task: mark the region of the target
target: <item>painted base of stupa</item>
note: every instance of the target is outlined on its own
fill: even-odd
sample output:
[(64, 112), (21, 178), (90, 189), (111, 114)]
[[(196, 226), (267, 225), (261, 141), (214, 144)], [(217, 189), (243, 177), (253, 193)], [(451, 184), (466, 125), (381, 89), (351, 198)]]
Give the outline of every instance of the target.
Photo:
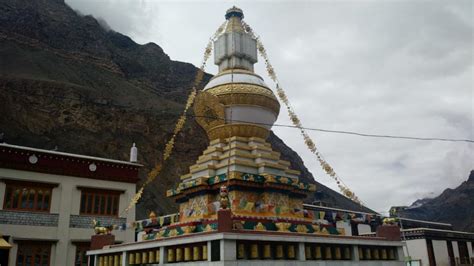
[(234, 227), (261, 230), (276, 230), (306, 232), (318, 231), (320, 229), (312, 226), (312, 218), (308, 212), (303, 210), (303, 200), (309, 192), (315, 191), (315, 185), (300, 182), (298, 178), (299, 172), (289, 168), (290, 163), (280, 159), (280, 154), (272, 150), (271, 145), (260, 138), (231, 137), (231, 138), (213, 140), (194, 165), (190, 167), (190, 173), (181, 177), (181, 181), (176, 188), (168, 191), (167, 195), (174, 198), (179, 204), (179, 222), (175, 225), (193, 226), (196, 231), (214, 225), (207, 223), (216, 219), (217, 210), (221, 209), (222, 202), (220, 188), (225, 186), (227, 190), (228, 206), (234, 218)]

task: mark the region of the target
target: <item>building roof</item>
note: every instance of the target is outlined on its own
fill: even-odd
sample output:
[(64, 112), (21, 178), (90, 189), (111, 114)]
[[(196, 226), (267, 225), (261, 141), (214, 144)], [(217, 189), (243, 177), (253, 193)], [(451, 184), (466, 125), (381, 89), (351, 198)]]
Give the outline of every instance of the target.
[(320, 210), (334, 211), (348, 213), (352, 213), (370, 215), (374, 215), (379, 216), (381, 215), (375, 212), (363, 212), (346, 209), (342, 209), (330, 207), (321, 206), (309, 204), (303, 204), (304, 209), (317, 210), (315, 209)]
[(438, 229), (428, 228), (412, 228), (410, 229), (405, 229), (401, 231), (406, 239), (420, 239), (424, 238), (437, 239), (448, 239), (457, 240), (461, 239), (470, 241), (474, 241), (474, 232), (468, 232), (449, 230)]
[(72, 153), (62, 152), (51, 150), (42, 149), (24, 146), (15, 145), (4, 143), (0, 143), (0, 148), (4, 147), (8, 147), (18, 149), (29, 151), (51, 154), (55, 155), (59, 155), (77, 158), (92, 160), (108, 162), (113, 163), (131, 165), (135, 166), (142, 167), (143, 165), (136, 163), (125, 161), (106, 158), (77, 154)]
[(23, 170), (28, 171), (88, 178), (131, 183), (136, 183), (139, 181), (138, 170), (142, 165), (137, 163), (98, 157), (40, 149), (30, 147), (14, 145), (4, 143), (0, 143), (0, 168)]
[(399, 219), (403, 221), (407, 221), (414, 222), (422, 224), (428, 224), (440, 226), (445, 226), (452, 227), (452, 224), (448, 223), (444, 223), (436, 222), (421, 220), (406, 218), (400, 217)]

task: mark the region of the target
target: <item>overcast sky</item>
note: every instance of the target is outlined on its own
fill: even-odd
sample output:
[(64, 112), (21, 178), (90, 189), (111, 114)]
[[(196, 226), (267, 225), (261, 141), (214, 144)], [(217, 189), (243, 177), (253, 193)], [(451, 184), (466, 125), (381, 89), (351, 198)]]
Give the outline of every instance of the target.
[[(366, 133), (451, 138), (474, 139), (473, 22), (473, 1), (461, 1), (326, 1), (257, 2), (253, 1), (175, 1), (171, 2), (127, 0), (65, 0), (75, 10), (102, 18), (115, 30), (129, 36), (139, 44), (153, 42), (161, 46), (171, 59), (199, 65), (208, 39), (224, 20), (225, 11), (233, 5), (243, 8), (245, 19), (261, 37), (279, 78), (304, 126), (308, 127), (362, 132)], [(343, 180), (370, 207), (378, 211), (387, 211), (390, 206), (411, 204), (415, 199), (436, 196), (448, 187), (454, 188), (467, 178), (470, 170), (474, 168), (474, 144), (367, 138), (311, 131), (310, 135), (316, 142), (319, 149)], [(273, 127), (274, 131), (292, 148), (297, 151), (317, 180), (332, 188), (336, 188), (334, 181), (322, 172), (314, 156), (307, 149), (296, 129)], [(267, 77), (262, 63), (258, 63), (256, 70), (273, 89), (274, 85)], [(277, 124), (290, 124), (286, 111), (282, 108)], [(210, 63), (207, 72), (215, 74), (217, 69)]]

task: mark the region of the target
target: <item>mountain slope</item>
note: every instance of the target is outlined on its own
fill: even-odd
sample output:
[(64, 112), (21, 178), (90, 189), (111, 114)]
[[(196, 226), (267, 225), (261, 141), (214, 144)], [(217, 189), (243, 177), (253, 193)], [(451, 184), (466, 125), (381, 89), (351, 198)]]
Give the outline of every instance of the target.
[[(172, 61), (159, 46), (153, 43), (139, 45), (128, 37), (116, 32), (104, 29), (94, 17), (79, 15), (61, 0), (5, 0), (0, 3), (0, 103), (0, 129), (7, 143), (50, 149), (57, 147), (62, 151), (127, 160), (130, 146), (134, 141), (139, 148), (139, 161), (145, 165), (141, 174), (143, 178), (153, 165), (161, 159), (165, 141), (170, 138), (175, 123), (184, 105), (197, 69), (191, 64)], [(158, 179), (147, 189), (137, 209), (137, 217), (144, 217), (148, 210), (156, 210), (161, 213), (175, 211), (176, 206), (164, 196), (166, 190), (174, 185), (209, 143), (204, 132), (193, 119), (189, 119), (184, 130), (178, 137), (172, 159), (168, 161)], [(293, 168), (302, 171), (302, 180), (315, 182), (299, 156), (282, 142), (279, 138), (272, 134), (269, 139), (274, 148), (282, 153), (283, 157), (291, 162)], [(324, 186), (318, 185), (325, 196), (325, 201), (334, 206), (358, 210), (363, 208)], [(203, 85), (212, 76), (206, 74)]]
[(437, 197), (430, 199), (416, 200), (415, 204), (400, 212), (400, 216), (409, 218), (432, 221), (439, 222), (444, 222), (453, 224), (454, 229), (458, 230), (474, 232), (474, 170), (472, 170), (467, 181), (464, 181), (461, 185), (454, 189), (449, 188), (444, 191)]

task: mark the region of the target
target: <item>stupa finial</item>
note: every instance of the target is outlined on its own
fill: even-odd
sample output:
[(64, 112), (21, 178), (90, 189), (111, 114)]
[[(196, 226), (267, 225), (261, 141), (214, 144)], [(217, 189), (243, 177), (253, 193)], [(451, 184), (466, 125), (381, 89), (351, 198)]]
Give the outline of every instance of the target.
[(243, 20), (244, 16), (242, 9), (239, 8), (235, 6), (231, 7), (233, 8), (228, 9), (225, 15), (225, 17), (228, 21), (231, 17), (237, 17)]

